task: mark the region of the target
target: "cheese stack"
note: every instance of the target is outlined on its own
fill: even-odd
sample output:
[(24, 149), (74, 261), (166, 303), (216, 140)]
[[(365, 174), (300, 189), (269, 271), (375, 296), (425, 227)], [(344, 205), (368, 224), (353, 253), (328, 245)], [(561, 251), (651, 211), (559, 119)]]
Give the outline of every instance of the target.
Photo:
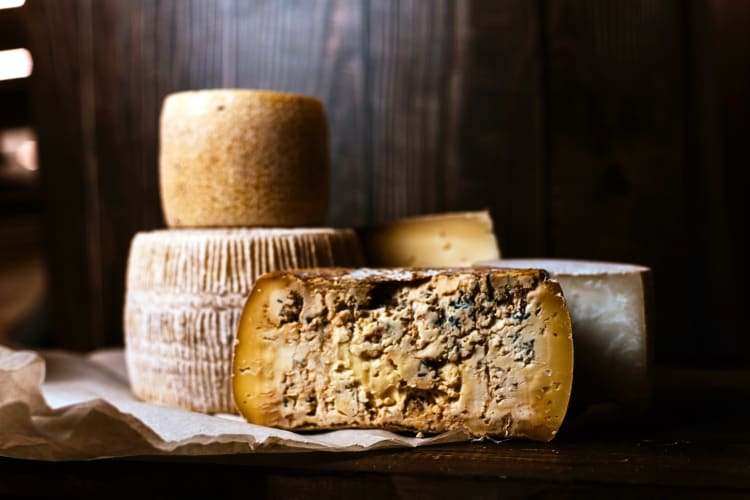
[(353, 230), (318, 227), (325, 222), (328, 206), (329, 153), (327, 128), (323, 107), (317, 99), (300, 95), (248, 90), (207, 90), (174, 94), (166, 98), (161, 114), (159, 167), (162, 204), (169, 229), (140, 233), (132, 239), (127, 271), (124, 325), (127, 364), (133, 393), (144, 400), (197, 411), (236, 413), (230, 387), (232, 350), (241, 311), (256, 278), (265, 272), (299, 267), (360, 266), (363, 261), (357, 235)]

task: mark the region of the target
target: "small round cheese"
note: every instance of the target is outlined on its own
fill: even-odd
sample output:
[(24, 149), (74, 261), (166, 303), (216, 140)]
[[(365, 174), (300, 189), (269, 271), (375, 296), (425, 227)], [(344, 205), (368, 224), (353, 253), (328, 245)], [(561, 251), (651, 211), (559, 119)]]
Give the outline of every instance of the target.
[(329, 195), (329, 145), (327, 121), (322, 103), (314, 97), (286, 93), (252, 90), (200, 90), (171, 94), (164, 100), (160, 122), (160, 187), (164, 214), (168, 227), (217, 227), (240, 226), (274, 227), (319, 226), (326, 223)]
[(166, 230), (138, 233), (132, 241), (127, 271), (124, 325), (127, 365), (133, 394), (144, 400), (204, 412), (235, 412), (230, 386), (232, 351), (242, 309), (257, 277), (268, 271), (302, 267), (357, 266), (363, 263), (356, 233), (348, 229), (310, 228), (306, 229), (232, 229)]

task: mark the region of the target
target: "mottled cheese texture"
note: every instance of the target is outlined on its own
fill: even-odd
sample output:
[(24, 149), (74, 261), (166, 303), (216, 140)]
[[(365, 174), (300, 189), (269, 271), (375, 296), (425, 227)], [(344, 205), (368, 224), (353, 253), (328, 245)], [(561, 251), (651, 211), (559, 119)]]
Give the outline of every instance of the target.
[(371, 266), (398, 267), (454, 267), (469, 266), (476, 261), (500, 259), (500, 249), (494, 231), (492, 218), (487, 210), (473, 212), (455, 212), (404, 218), (387, 223), (364, 228), (361, 230), (367, 264)]
[(345, 229), (236, 229), (166, 230), (138, 233), (132, 241), (127, 271), (127, 285), (124, 316), (124, 325), (127, 365), (132, 389), (135, 395), (145, 400), (202, 412), (236, 412), (231, 393), (231, 358), (241, 311), (256, 278), (267, 271), (308, 266), (359, 265), (363, 259), (355, 232)]
[(429, 433), (459, 430), (478, 436), (518, 437), (546, 441), (554, 437), (564, 419), (571, 389), (573, 352), (569, 314), (559, 286), (540, 270), (507, 271), (495, 269), (360, 269), (301, 270), (266, 274), (258, 280), (243, 311), (233, 365), (233, 387), (236, 405), (250, 423), (289, 429), (378, 428)]
[(323, 106), (316, 98), (295, 94), (250, 90), (200, 90), (167, 95), (162, 107), (160, 125), (160, 187), (164, 213), (168, 227), (211, 227), (244, 226), (284, 227), (325, 225), (329, 196), (329, 143), (327, 122)]
[(641, 408), (647, 403), (650, 391), (649, 362), (652, 356), (647, 326), (650, 322), (652, 287), (651, 273), (649, 267), (618, 263), (547, 259), (504, 259), (492, 263), (484, 262), (477, 265), (491, 264), (504, 267), (533, 268), (545, 268), (562, 286), (571, 314), (576, 351), (575, 360), (576, 371), (574, 397), (576, 403), (598, 403), (613, 402), (629, 406), (634, 409)]

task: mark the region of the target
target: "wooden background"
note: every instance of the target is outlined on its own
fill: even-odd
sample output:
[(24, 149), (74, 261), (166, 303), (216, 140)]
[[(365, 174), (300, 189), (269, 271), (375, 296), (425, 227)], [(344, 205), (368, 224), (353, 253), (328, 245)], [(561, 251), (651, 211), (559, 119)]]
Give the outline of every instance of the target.
[(27, 40), (35, 61), (31, 96), (39, 141), (50, 286), (51, 321), (55, 345), (80, 350), (122, 343), (121, 319), (125, 266), (130, 239), (135, 232), (163, 227), (157, 178), (158, 114), (163, 96), (176, 90), (215, 87), (268, 88), (316, 95), (326, 103), (332, 138), (332, 226), (352, 226), (410, 214), (490, 208), (504, 255), (583, 258), (641, 263), (654, 269), (657, 305), (656, 354), (659, 363), (699, 366), (749, 364), (750, 340), (741, 318), (746, 296), (739, 268), (741, 215), (747, 204), (737, 177), (740, 165), (747, 165), (746, 135), (750, 4), (725, 0), (455, 0), (28, 0), (25, 10)]

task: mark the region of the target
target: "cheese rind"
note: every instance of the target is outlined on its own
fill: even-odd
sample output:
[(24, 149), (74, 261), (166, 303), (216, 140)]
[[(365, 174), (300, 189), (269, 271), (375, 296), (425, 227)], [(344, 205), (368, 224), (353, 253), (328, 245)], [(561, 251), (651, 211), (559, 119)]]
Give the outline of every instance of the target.
[(457, 212), (409, 217), (386, 223), (363, 228), (361, 231), (367, 265), (372, 266), (399, 267), (455, 267), (468, 266), (479, 260), (500, 259), (500, 249), (494, 232), (493, 223), (488, 211), (476, 211), (474, 212)]
[(126, 357), (132, 391), (140, 399), (203, 412), (236, 412), (231, 394), (231, 358), (241, 311), (256, 278), (267, 271), (308, 266), (359, 265), (362, 260), (358, 239), (352, 230), (320, 228), (316, 229), (246, 229), (166, 230), (138, 233), (132, 241), (126, 277), (127, 285), (124, 315)]
[(162, 205), (168, 227), (218, 227), (241, 226), (287, 227), (324, 225), (327, 217), (329, 194), (329, 145), (327, 122), (322, 102), (312, 96), (253, 90), (221, 90), (182, 91), (170, 95), (164, 100), (160, 120), (160, 145), (159, 171)]
[(572, 321), (575, 346), (576, 383), (574, 389), (575, 402), (584, 404), (614, 402), (636, 410), (645, 406), (651, 391), (649, 364), (652, 357), (651, 342), (648, 331), (651, 311), (652, 285), (651, 270), (647, 267), (632, 264), (560, 259), (503, 259), (492, 262), (478, 262), (478, 266), (493, 266), (519, 268), (541, 268), (549, 271), (552, 277), (559, 281), (567, 300)]
[(290, 429), (378, 428), (434, 433), (460, 429), (476, 436), (522, 437), (546, 442), (556, 435), (566, 412), (572, 380), (573, 348), (569, 315), (558, 284), (548, 279), (544, 271), (515, 271), (466, 269), (358, 269), (300, 270), (270, 273), (258, 279), (243, 310), (233, 362), (233, 389), (237, 407), (250, 423)]

